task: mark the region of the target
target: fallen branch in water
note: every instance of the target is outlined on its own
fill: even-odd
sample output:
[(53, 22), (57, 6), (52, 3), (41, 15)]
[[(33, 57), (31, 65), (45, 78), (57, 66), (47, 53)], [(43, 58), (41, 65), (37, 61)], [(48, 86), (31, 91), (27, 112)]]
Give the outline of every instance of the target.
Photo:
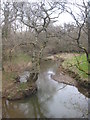
[(58, 89), (57, 91), (64, 89), (67, 85), (63, 86), (63, 87)]

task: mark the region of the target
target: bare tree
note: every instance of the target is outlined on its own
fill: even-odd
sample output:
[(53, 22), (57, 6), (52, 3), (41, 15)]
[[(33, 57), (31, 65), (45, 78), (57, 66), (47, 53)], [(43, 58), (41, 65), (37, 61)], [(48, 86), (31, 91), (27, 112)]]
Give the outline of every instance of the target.
[[(38, 47), (39, 49), (38, 54), (37, 51), (36, 52), (35, 48), (34, 46), (33, 52), (32, 61), (35, 65), (39, 72), (40, 61), (42, 57), (42, 53), (47, 44), (48, 40), (47, 41), (47, 29), (50, 23), (52, 22), (56, 22), (57, 21), (52, 21), (56, 18), (58, 18), (58, 17), (62, 12), (64, 8), (62, 7), (65, 5), (61, 4), (60, 6), (58, 2), (50, 3), (49, 2), (47, 6), (44, 5), (46, 4), (42, 2), (40, 3), (31, 3), (33, 4), (29, 3), (21, 2), (22, 3), (14, 4), (14, 8), (19, 12), (20, 16), (17, 18), (19, 22), (22, 22), (25, 26), (26, 27), (30, 28), (28, 29), (32, 29), (32, 30), (35, 35), (35, 40), (33, 41), (33, 45)], [(45, 38), (46, 40), (44, 42), (40, 42), (39, 40), (39, 36), (42, 32), (43, 33), (45, 34)], [(59, 12), (57, 17), (52, 17), (52, 14), (57, 10), (59, 9), (60, 12)], [(23, 43), (24, 45), (27, 44), (32, 44), (32, 42), (28, 42), (30, 43)], [(18, 45), (20, 44), (16, 45), (17, 46), (19, 46), (23, 44)], [(55, 6), (58, 5), (58, 7)], [(63, 3), (62, 1), (61, 3)], [(43, 41), (43, 39), (41, 40)]]
[(70, 10), (72, 9), (68, 7), (67, 9), (66, 7), (66, 12), (67, 12), (72, 16), (76, 23), (77, 29), (78, 27), (77, 37), (76, 38), (71, 36), (70, 34), (70, 37), (77, 41), (77, 44), (79, 48), (85, 52), (87, 59), (88, 63), (90, 63), (89, 53), (88, 49), (81, 45), (80, 40), (81, 36), (83, 32), (87, 35), (88, 35), (88, 31), (86, 31), (90, 29), (86, 28), (85, 30), (85, 26), (88, 27), (88, 23), (87, 18), (89, 13), (88, 8), (87, 2), (86, 4), (84, 1), (85, 0), (82, 0), (82, 4), (75, 3), (77, 4), (73, 5), (78, 8), (76, 9), (79, 9), (79, 13), (76, 13), (75, 15), (74, 11)]

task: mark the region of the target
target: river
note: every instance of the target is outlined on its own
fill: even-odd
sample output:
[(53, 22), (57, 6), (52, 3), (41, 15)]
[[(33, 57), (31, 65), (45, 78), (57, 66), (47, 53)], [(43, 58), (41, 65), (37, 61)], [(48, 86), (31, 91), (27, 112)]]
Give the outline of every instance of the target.
[(49, 61), (44, 61), (41, 63), (41, 67), (40, 74), (39, 73), (38, 79), (36, 83), (38, 87), (38, 89), (37, 93), (29, 98), (22, 100), (16, 101), (12, 101), (4, 100), (4, 98), (2, 102), (3, 110), (3, 117), (6, 118), (87, 118), (88, 116), (88, 98), (78, 91), (78, 87), (77, 89), (76, 87), (57, 82), (52, 79), (51, 78), (51, 74), (55, 74), (56, 71), (58, 67), (58, 63), (53, 62), (55, 61), (47, 60)]

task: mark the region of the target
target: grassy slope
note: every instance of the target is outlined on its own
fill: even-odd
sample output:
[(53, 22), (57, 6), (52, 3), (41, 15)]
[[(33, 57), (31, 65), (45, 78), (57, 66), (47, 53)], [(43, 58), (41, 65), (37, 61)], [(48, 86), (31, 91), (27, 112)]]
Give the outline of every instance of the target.
[[(17, 74), (18, 71), (19, 73), (20, 71), (21, 66), (23, 70), (24, 68), (31, 60), (30, 56), (26, 54), (20, 53), (22, 54), (19, 54), (16, 56), (13, 55), (12, 58), (11, 63), (9, 59), (7, 59), (7, 60), (3, 62), (3, 66), (5, 67), (5, 71), (3, 71), (3, 76), (4, 80), (11, 80), (15, 78)], [(10, 65), (12, 67), (12, 71), (10, 71)], [(17, 72), (16, 72), (16, 71), (17, 71)]]
[[(86, 73), (88, 73), (88, 69), (90, 67), (90, 64), (88, 64), (87, 60), (86, 60), (86, 57), (85, 54), (82, 54), (75, 57), (67, 58), (67, 60), (64, 61), (63, 66), (64, 67), (69, 69), (75, 72), (75, 73), (78, 73), (81, 78), (86, 79), (88, 80), (88, 75)], [(77, 69), (75, 65), (79, 65), (77, 64), (77, 60), (80, 62), (80, 68), (85, 71), (85, 72), (81, 71), (78, 68)], [(85, 72), (87, 72), (85, 73)]]
[[(2, 82), (3, 92), (3, 96), (7, 97), (5, 98), (10, 98), (8, 99), (15, 97), (13, 96), (17, 97), (17, 96), (16, 94), (21, 91), (20, 95), (21, 93), (27, 89), (28, 90), (31, 88), (32, 89), (33, 84), (34, 86), (33, 82), (29, 82), (29, 84), (27, 83), (21, 83), (19, 84), (14, 82), (17, 75), (18, 76), (22, 71), (26, 70), (24, 69), (31, 66), (28, 66), (28, 63), (30, 63), (31, 59), (29, 55), (21, 53), (21, 54), (16, 55), (18, 56), (13, 56), (11, 62), (10, 61), (8, 58), (7, 60), (3, 62), (3, 67), (4, 65), (5, 69), (2, 73), (3, 78)], [(11, 70), (12, 67), (12, 72)]]
[[(14, 63), (18, 64), (18, 63), (23, 61), (24, 62), (29, 62), (31, 58), (30, 56), (24, 53), (20, 53), (18, 54), (16, 55), (18, 56), (13, 55), (12, 58), (12, 63)], [(8, 61), (9, 63), (9, 58)]]

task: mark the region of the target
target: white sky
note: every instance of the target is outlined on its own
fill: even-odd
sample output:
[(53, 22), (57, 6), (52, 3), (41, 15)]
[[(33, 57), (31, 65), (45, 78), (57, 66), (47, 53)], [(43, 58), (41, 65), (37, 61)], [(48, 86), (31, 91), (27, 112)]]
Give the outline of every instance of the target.
[(65, 23), (70, 23), (75, 22), (71, 16), (71, 15), (68, 14), (68, 13), (64, 13), (60, 15), (57, 22), (54, 24), (59, 25), (59, 24), (62, 25)]
[[(63, 25), (65, 23), (72, 23), (73, 22), (74, 23), (75, 22), (71, 16), (71, 15), (68, 14), (68, 13), (64, 13), (60, 15), (58, 19), (58, 22), (55, 23), (55, 25)], [(12, 2), (23, 2), (21, 1), (30, 2), (36, 2), (47, 1), (51, 1), (49, 0), (0, 0), (3, 2), (7, 2), (5, 1)], [(82, 4), (82, 2), (83, 0), (67, 0), (71, 3), (75, 3)], [(79, 13), (79, 11), (76, 7), (70, 6), (69, 6), (73, 11), (74, 12)], [(84, 0), (86, 2), (88, 2), (88, 0)], [(52, 1), (53, 1), (54, 0), (52, 0)]]

